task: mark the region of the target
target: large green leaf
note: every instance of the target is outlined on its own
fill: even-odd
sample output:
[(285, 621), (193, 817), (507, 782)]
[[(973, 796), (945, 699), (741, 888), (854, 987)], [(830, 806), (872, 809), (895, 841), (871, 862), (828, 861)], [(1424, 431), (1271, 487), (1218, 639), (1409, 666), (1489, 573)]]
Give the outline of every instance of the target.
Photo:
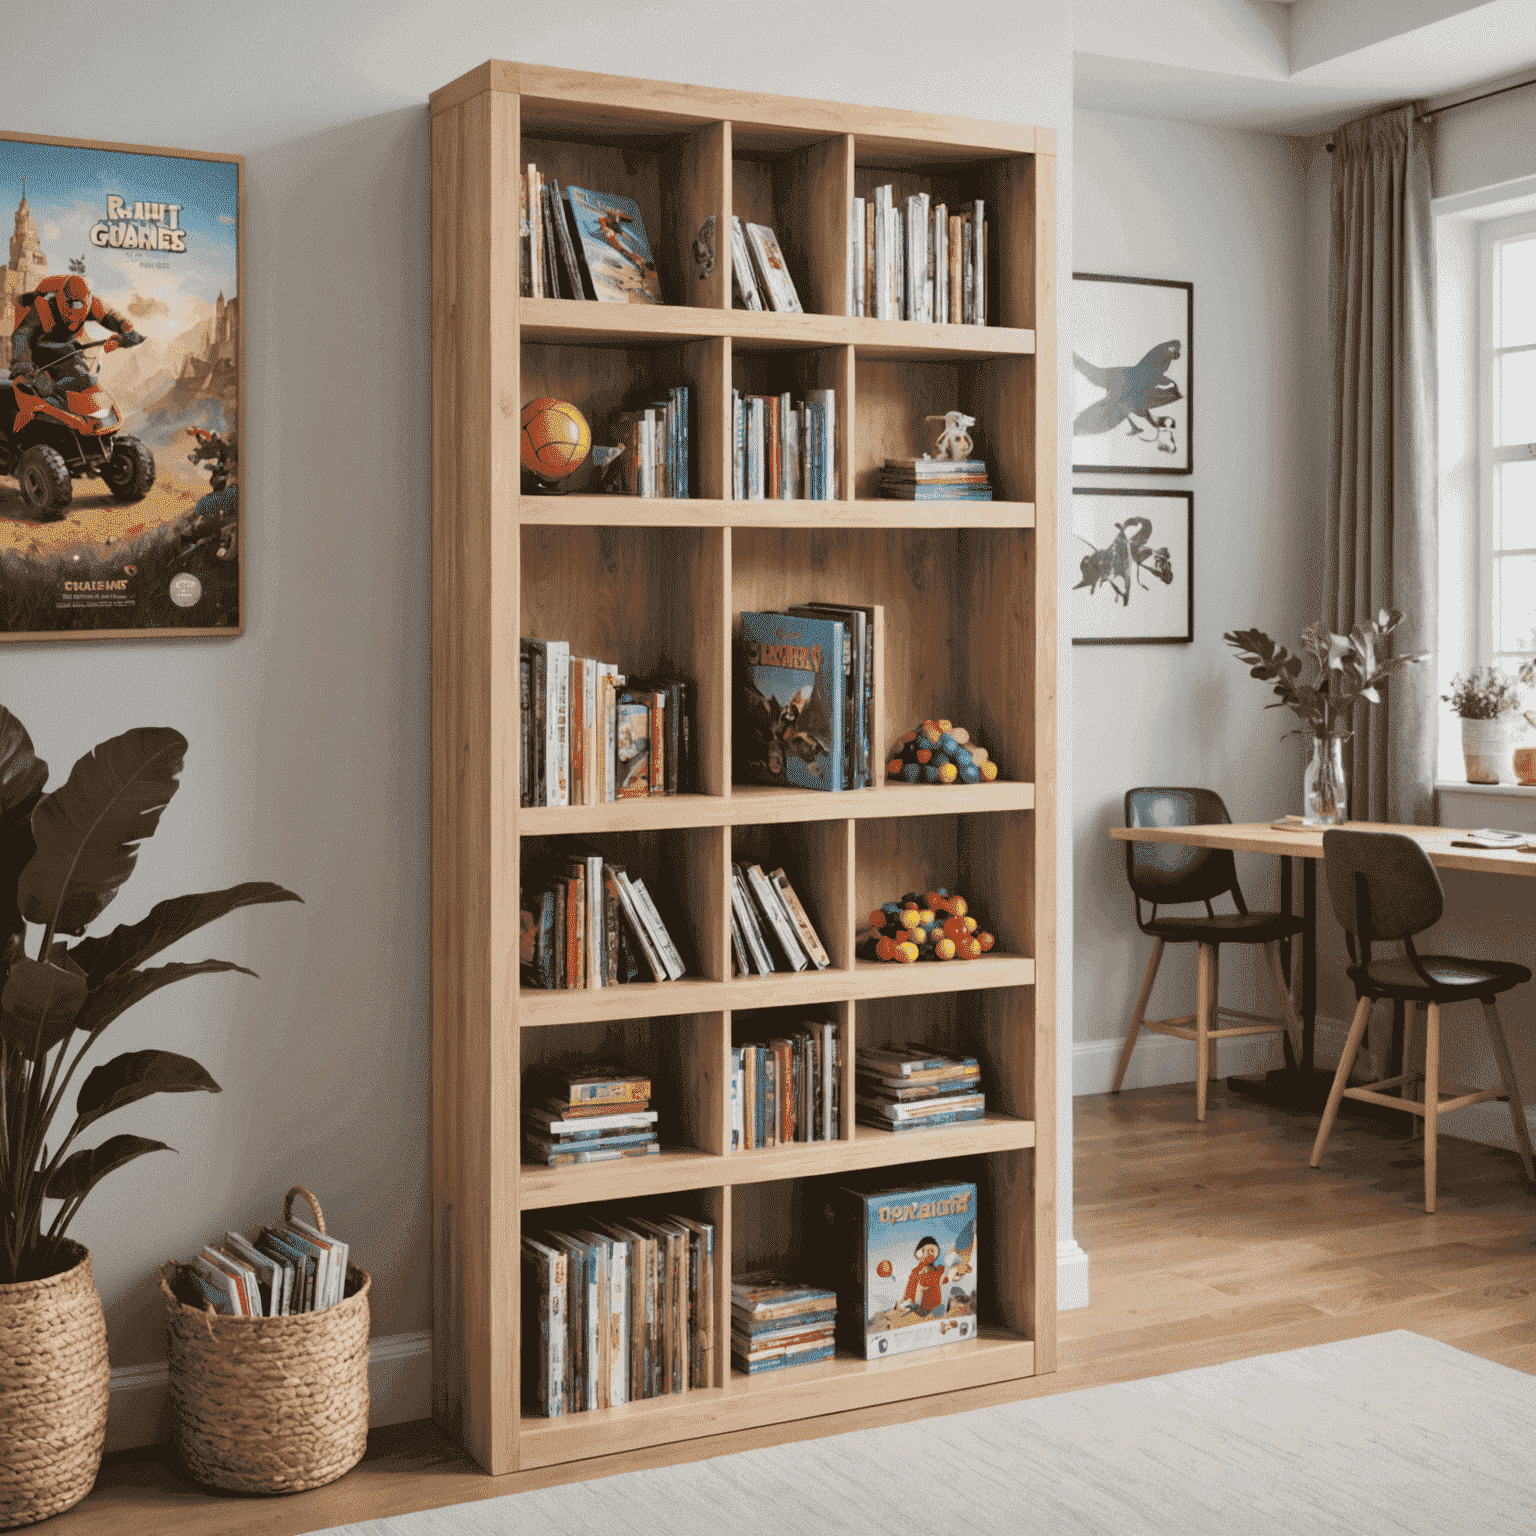
[(36, 756), (29, 736), (22, 724), (0, 705), (0, 949), (15, 935), (25, 930), (17, 899), (17, 887), (22, 873), (36, 849), (30, 825), (31, 814), (39, 800), (48, 775), (48, 765)]
[(59, 931), (77, 935), (104, 909), (133, 870), (140, 842), (154, 833), (163, 810), (175, 792), (187, 745), (184, 736), (171, 728), (140, 728), (103, 742), (75, 764), (65, 785), (43, 797), (32, 814), (31, 825), (38, 848), (20, 878), (19, 905), (30, 922), (55, 925)]
[(71, 948), (70, 956), (82, 969), (93, 987), (147, 960), (200, 927), (236, 909), (256, 904), (303, 900), (294, 893), (272, 882), (247, 882), (225, 890), (182, 896), (159, 902), (140, 923), (120, 926), (107, 936), (85, 938)]
[(254, 977), (256, 972), (232, 962), (211, 959), (198, 962), (174, 962), (147, 970), (122, 973), (92, 990), (76, 1018), (75, 1027), (94, 1036), (129, 1008), (161, 988), (191, 976), (234, 971)]
[(112, 1137), (97, 1147), (74, 1153), (59, 1166), (48, 1179), (45, 1192), (48, 1198), (60, 1200), (83, 1198), (105, 1175), (144, 1154), (158, 1150), (173, 1150), (166, 1143), (126, 1134)]
[(123, 1054), (93, 1070), (82, 1085), (77, 1098), (77, 1118), (71, 1134), (76, 1133), (103, 1116), (154, 1094), (199, 1091), (218, 1093), (222, 1089), (200, 1064), (188, 1057), (167, 1051), (150, 1049)]
[(62, 964), (24, 958), (14, 961), (0, 994), (0, 1037), (30, 1060), (38, 1060), (72, 1032), (87, 998), (87, 982), (82, 972), (56, 946), (54, 952)]

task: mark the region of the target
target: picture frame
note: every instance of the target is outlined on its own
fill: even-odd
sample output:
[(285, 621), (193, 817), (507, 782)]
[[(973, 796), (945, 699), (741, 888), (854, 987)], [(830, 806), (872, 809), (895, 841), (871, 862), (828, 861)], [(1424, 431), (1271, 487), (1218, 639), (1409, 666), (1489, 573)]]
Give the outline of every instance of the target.
[(1182, 475), (1193, 471), (1193, 283), (1184, 281), (1088, 273), (1073, 273), (1074, 399), (1073, 470), (1087, 472)]
[(1080, 581), (1067, 592), (1073, 645), (1150, 644), (1184, 644), (1194, 640), (1194, 493), (1183, 489), (1076, 487), (1072, 503), (1072, 534), (1090, 549), (1079, 562)]
[(240, 489), (244, 392), (244, 159), (240, 155), (0, 132), (0, 255), (10, 257), (0, 268), (0, 641), (237, 636), (245, 626), (246, 507)]

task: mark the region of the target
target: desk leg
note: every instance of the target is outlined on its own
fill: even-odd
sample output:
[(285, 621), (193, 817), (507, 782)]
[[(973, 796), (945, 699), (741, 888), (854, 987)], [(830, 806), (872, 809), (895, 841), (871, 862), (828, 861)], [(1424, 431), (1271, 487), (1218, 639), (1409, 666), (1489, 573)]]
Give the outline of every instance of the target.
[(1301, 1012), (1303, 1027), (1302, 1057), (1299, 1069), (1304, 1081), (1312, 1076), (1314, 1069), (1317, 958), (1316, 951), (1316, 879), (1317, 861), (1309, 858), (1303, 861), (1302, 995)]
[[(1280, 869), (1280, 888), (1279, 909), (1283, 914), (1290, 915), (1292, 911), (1292, 900), (1293, 862), (1290, 857), (1283, 857), (1279, 859)], [(1280, 958), (1282, 972), (1288, 986), (1291, 978), (1291, 939), (1288, 937), (1280, 941)]]

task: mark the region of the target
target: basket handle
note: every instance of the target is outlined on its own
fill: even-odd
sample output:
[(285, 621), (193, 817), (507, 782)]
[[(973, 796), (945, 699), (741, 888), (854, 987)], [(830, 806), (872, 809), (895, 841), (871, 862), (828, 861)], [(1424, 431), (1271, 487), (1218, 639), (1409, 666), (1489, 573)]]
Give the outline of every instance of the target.
[(284, 1203), (284, 1220), (291, 1220), (292, 1208), (296, 1196), (302, 1196), (310, 1205), (314, 1214), (316, 1227), (323, 1235), (327, 1230), (324, 1215), (317, 1197), (305, 1187), (295, 1185), (288, 1190)]
[(156, 1273), (160, 1288), (168, 1303), (173, 1307), (181, 1307), (202, 1318), (207, 1329), (210, 1340), (214, 1338), (213, 1326), (216, 1313), (211, 1303), (204, 1297), (202, 1313), (180, 1301), (174, 1294), (168, 1279), (175, 1279), (178, 1271), (185, 1267), (172, 1260), (167, 1260), (158, 1267)]

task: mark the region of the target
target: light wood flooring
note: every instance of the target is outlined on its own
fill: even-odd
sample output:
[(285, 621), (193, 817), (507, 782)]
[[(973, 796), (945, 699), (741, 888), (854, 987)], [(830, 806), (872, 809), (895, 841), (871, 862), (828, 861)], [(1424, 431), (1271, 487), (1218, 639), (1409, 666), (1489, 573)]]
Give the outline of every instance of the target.
[[(1076, 1100), (1076, 1236), (1090, 1256), (1092, 1306), (1061, 1315), (1061, 1370), (1031, 1383), (954, 1395), (945, 1406), (957, 1410), (1022, 1396), (1039, 1396), (1393, 1329), (1408, 1329), (1536, 1374), (1536, 1205), (1515, 1155), (1442, 1135), (1438, 1212), (1423, 1214), (1420, 1148), (1396, 1129), (1341, 1116), (1320, 1171), (1306, 1167), (1315, 1124), (1217, 1091), (1206, 1123), (1195, 1123), (1193, 1084)], [(189, 1485), (163, 1456), (138, 1451), (109, 1457), (93, 1494), (75, 1510), (48, 1523), (54, 1536), (292, 1536), (345, 1523), (508, 1493), (561, 1480), (558, 1473), (493, 1480), (482, 1475), (427, 1423), (375, 1431), (366, 1460), (336, 1486), (262, 1502), (206, 1493)], [(658, 1453), (596, 1461), (593, 1476), (669, 1459)], [(798, 1438), (804, 1426), (763, 1432), (760, 1445)], [(885, 1420), (918, 1417), (933, 1406), (899, 1405)], [(707, 1439), (690, 1447), (695, 1457), (711, 1453)]]

